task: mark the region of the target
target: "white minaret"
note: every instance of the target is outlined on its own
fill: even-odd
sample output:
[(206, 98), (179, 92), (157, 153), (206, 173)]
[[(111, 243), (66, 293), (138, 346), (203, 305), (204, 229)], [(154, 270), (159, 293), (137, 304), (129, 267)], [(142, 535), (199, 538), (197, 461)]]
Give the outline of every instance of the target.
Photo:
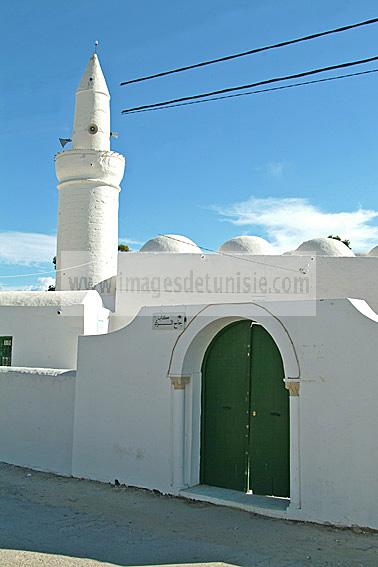
[(101, 282), (117, 275), (118, 237), (118, 213), (120, 185), (124, 173), (125, 159), (121, 154), (110, 151), (110, 94), (97, 56), (95, 52), (91, 57), (76, 92), (75, 114), (72, 138), (72, 149), (63, 151), (56, 155), (56, 173), (58, 180), (59, 200), (57, 246), (57, 269), (56, 290), (67, 290), (91, 289)]

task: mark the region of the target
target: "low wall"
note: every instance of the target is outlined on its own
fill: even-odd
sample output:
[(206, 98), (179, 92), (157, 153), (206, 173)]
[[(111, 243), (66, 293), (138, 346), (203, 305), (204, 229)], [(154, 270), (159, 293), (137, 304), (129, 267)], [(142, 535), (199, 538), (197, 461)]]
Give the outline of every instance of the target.
[(72, 467), (72, 448), (75, 381), (76, 373), (72, 371), (49, 369), (40, 369), (5, 367), (0, 367), (0, 460), (12, 464), (55, 473), (63, 475), (70, 475)]

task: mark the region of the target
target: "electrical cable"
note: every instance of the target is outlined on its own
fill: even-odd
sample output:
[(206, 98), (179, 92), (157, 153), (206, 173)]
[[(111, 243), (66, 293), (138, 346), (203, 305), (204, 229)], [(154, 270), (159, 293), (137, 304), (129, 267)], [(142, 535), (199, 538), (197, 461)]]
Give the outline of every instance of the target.
[(55, 274), (59, 272), (77, 269), (83, 267), (93, 264), (93, 261), (92, 261), (81, 264), (67, 267), (66, 268), (56, 269), (51, 268), (51, 269), (47, 271), (30, 273), (24, 274), (4, 275), (0, 275), (1, 280), (2, 279), (11, 279), (25, 277), (29, 277), (42, 275)]
[(325, 67), (314, 69), (293, 74), (264, 80), (249, 84), (226, 88), (218, 90), (169, 100), (151, 104), (134, 107), (128, 109), (122, 110), (122, 114), (127, 114), (137, 111), (150, 109), (159, 107), (163, 107), (174, 104), (205, 98), (236, 91), (274, 83), (299, 78), (329, 71), (368, 63), (378, 60), (378, 56), (374, 56), (369, 58), (347, 62)]
[(308, 81), (296, 83), (252, 91), (246, 91), (248, 92), (230, 94), (217, 97), (213, 97), (202, 100), (197, 100), (181, 103), (146, 109), (127, 112), (127, 114), (134, 114), (144, 112), (154, 111), (191, 105), (221, 100), (238, 97), (271, 92), (302, 86), (348, 78), (370, 74), (378, 72), (378, 68), (376, 68), (371, 70), (353, 73)]
[(181, 67), (158, 73), (121, 82), (119, 86), (123, 86), (169, 75), (189, 70), (206, 66), (217, 63), (231, 60), (249, 55), (295, 44), (311, 40), (325, 36), (349, 30), (368, 25), (374, 24), (378, 22), (378, 18), (375, 18), (336, 28), (289, 40), (252, 49), (247, 51), (229, 55), (211, 60), (204, 61), (199, 63)]

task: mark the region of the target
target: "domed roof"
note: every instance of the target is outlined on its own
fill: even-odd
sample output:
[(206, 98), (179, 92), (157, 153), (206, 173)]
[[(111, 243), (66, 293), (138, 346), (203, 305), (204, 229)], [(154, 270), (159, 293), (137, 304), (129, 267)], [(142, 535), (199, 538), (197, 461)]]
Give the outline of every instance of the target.
[(351, 249), (347, 247), (343, 242), (333, 238), (324, 237), (320, 238), (315, 238), (304, 242), (295, 250), (290, 253), (296, 255), (307, 254), (311, 254), (323, 256), (342, 256), (353, 257), (354, 255)]
[(245, 235), (243, 236), (238, 236), (230, 239), (223, 243), (219, 248), (219, 252), (224, 253), (248, 254), (254, 255), (265, 255), (274, 254), (274, 250), (271, 244), (266, 240), (260, 237), (256, 236), (251, 236)]
[(367, 256), (378, 256), (378, 246), (373, 247), (368, 253)]
[(147, 241), (140, 249), (140, 252), (151, 252), (184, 253), (202, 253), (202, 250), (191, 240), (185, 236), (172, 234), (165, 235), (160, 235)]

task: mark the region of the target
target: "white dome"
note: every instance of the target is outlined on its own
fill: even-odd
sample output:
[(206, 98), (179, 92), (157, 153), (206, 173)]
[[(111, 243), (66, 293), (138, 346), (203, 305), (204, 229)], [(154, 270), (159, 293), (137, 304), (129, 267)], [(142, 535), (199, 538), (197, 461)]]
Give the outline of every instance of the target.
[(185, 236), (172, 234), (158, 236), (149, 240), (140, 248), (140, 252), (153, 252), (182, 253), (202, 253), (202, 250), (191, 240)]
[(367, 256), (378, 256), (378, 246), (373, 247), (368, 253)]
[(332, 238), (325, 237), (321, 238), (315, 238), (304, 242), (296, 249), (291, 253), (295, 255), (307, 254), (311, 254), (323, 256), (342, 256), (353, 257), (354, 254), (350, 248), (349, 248), (339, 240)]
[(269, 255), (274, 254), (274, 250), (272, 246), (269, 242), (262, 238), (257, 236), (250, 236), (247, 235), (243, 236), (238, 236), (224, 242), (219, 248), (219, 252), (225, 253), (249, 254), (254, 255)]

